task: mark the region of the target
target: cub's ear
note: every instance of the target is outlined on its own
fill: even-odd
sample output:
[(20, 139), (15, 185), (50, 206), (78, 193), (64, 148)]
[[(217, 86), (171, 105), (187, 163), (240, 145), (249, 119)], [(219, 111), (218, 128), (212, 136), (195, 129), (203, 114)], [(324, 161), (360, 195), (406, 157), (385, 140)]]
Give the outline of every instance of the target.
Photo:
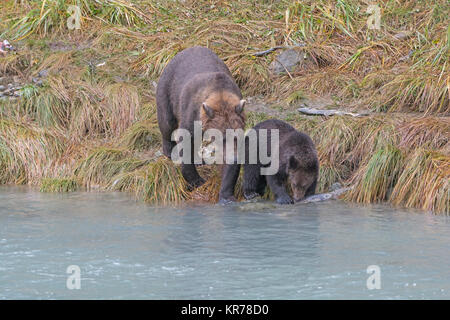
[(205, 103), (202, 104), (203, 109), (208, 117), (211, 119), (214, 117), (214, 110)]
[(299, 164), (297, 160), (294, 156), (291, 156), (289, 159), (289, 169), (295, 170), (296, 169), (299, 167)]
[(242, 113), (243, 110), (246, 102), (246, 100), (240, 100), (239, 106), (238, 104), (235, 108), (235, 112), (238, 114)]

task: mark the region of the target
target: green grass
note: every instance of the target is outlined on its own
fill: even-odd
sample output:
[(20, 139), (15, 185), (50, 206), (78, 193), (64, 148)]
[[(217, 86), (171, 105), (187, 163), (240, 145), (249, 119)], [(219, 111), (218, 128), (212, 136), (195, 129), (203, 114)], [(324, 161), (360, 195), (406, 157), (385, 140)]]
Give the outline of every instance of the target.
[(77, 182), (75, 180), (68, 178), (46, 178), (41, 181), (40, 186), (40, 190), (41, 192), (45, 192), (56, 193), (54, 192), (63, 193), (72, 192), (77, 191), (79, 187)]

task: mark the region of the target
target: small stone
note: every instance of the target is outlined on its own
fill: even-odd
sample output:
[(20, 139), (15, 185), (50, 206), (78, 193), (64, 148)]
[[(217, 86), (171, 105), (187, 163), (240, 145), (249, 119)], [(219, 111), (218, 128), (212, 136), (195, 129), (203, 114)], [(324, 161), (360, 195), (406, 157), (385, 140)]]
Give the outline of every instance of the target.
[(43, 84), (42, 80), (39, 79), (35, 77), (33, 77), (32, 80), (32, 82), (36, 84), (38, 86), (42, 86)]
[(411, 35), (412, 33), (409, 31), (400, 31), (400, 32), (394, 35), (394, 39), (395, 38), (398, 40), (404, 40), (408, 39)]
[(0, 85), (0, 91), (2, 91), (6, 89), (7, 88), (3, 85)]
[(330, 192), (333, 192), (342, 188), (342, 187), (341, 183), (337, 182), (336, 182), (332, 184), (329, 189)]
[(46, 69), (44, 69), (42, 70), (38, 73), (39, 78), (40, 77), (47, 77), (48, 75), (48, 70)]

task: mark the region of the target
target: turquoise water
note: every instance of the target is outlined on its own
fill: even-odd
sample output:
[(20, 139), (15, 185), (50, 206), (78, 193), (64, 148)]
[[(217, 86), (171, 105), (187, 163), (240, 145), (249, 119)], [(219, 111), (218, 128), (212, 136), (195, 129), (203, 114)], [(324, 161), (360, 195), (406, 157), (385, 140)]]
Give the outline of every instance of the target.
[[(450, 298), (450, 219), (417, 211), (394, 209), (381, 205), (366, 207), (335, 201), (252, 210), (242, 203), (235, 206), (185, 206), (177, 208), (157, 208), (133, 201), (128, 195), (116, 193), (92, 193), (46, 194), (24, 188), (0, 187), (0, 299), (222, 299), (401, 299), (416, 298), (421, 299)], [(69, 265), (79, 266), (81, 289), (68, 290), (66, 282), (70, 275), (66, 272)], [(366, 283), (368, 276), (367, 269), (371, 264), (379, 267), (380, 289), (368, 290)]]

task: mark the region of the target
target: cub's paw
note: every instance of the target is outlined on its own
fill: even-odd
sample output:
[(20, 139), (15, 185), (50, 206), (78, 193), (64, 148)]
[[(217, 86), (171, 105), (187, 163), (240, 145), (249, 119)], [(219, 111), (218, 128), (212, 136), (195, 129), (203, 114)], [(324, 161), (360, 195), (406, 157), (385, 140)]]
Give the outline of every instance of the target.
[(292, 204), (294, 203), (292, 199), (287, 195), (283, 196), (281, 196), (276, 199), (276, 202), (279, 204), (285, 205), (286, 204)]
[(235, 197), (233, 196), (229, 197), (223, 198), (221, 196), (219, 199), (219, 204), (224, 205), (232, 204), (233, 203), (237, 201)]

